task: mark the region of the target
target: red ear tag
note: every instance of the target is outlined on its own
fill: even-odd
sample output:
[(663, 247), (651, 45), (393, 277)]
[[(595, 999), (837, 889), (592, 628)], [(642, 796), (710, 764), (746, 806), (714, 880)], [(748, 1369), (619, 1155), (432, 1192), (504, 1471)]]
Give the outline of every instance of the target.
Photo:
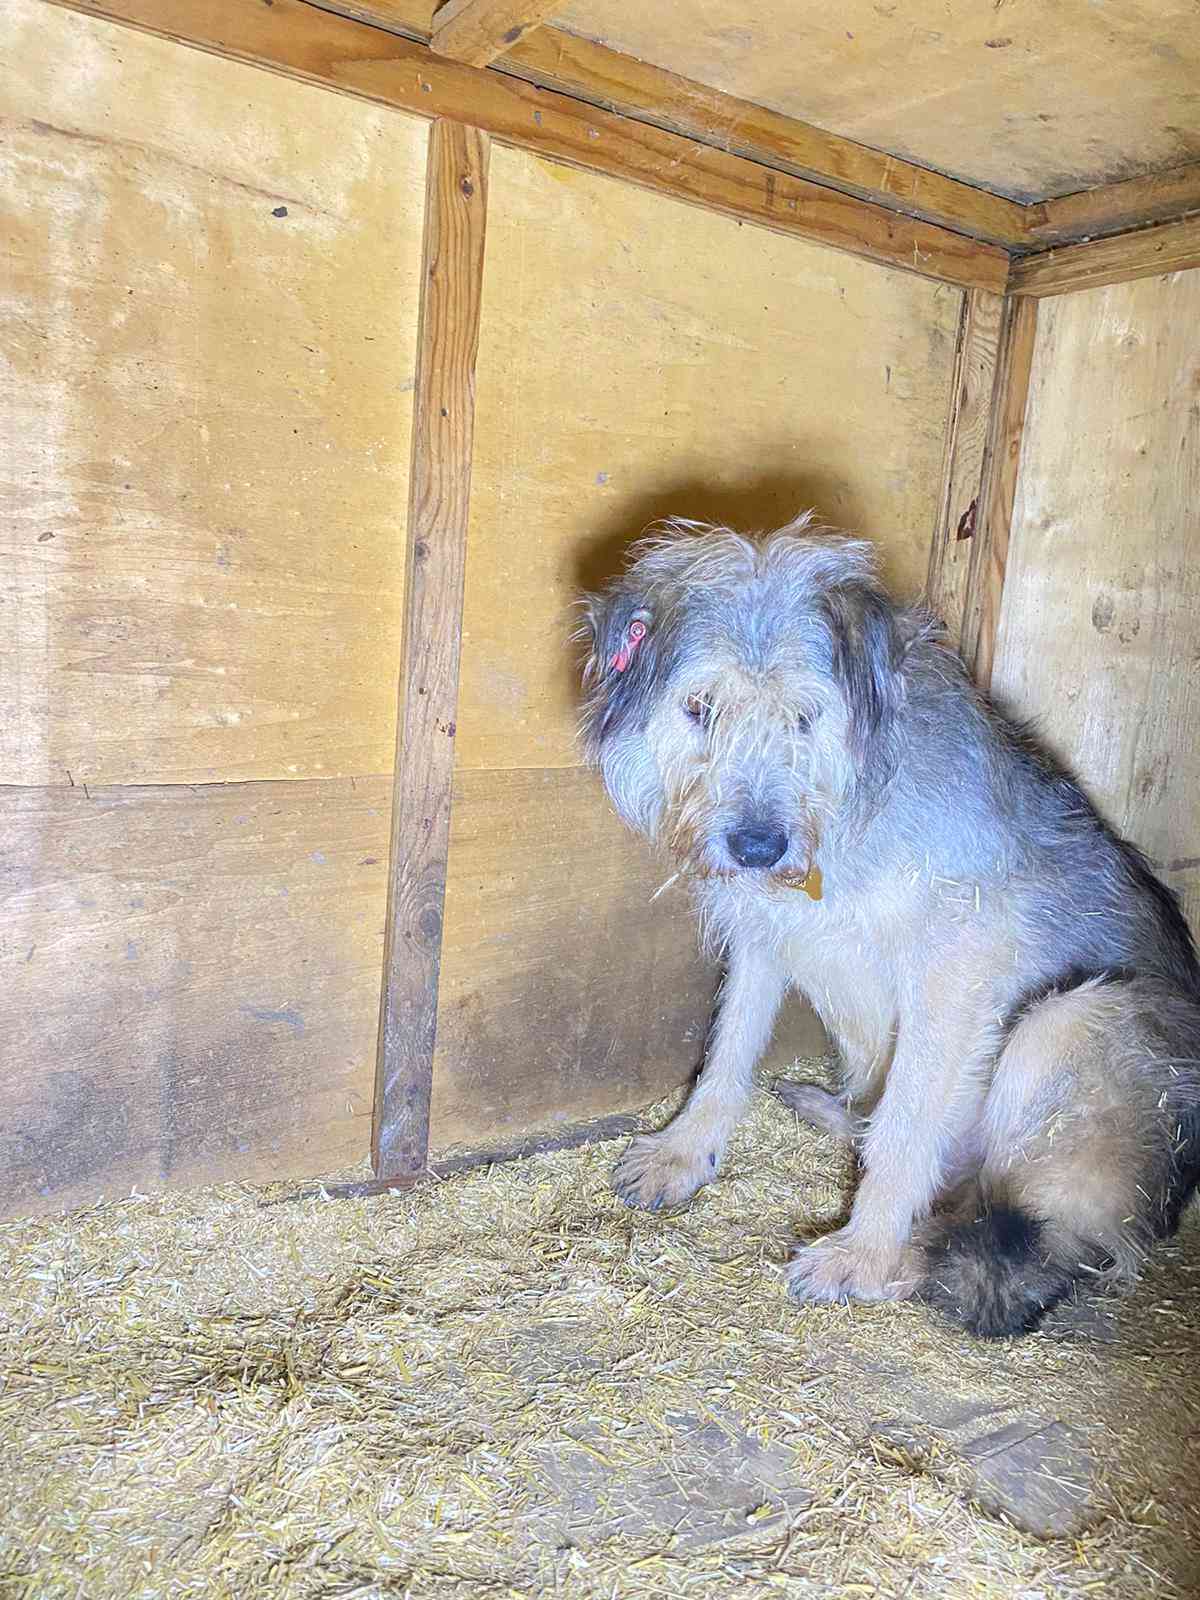
[(626, 640), (611, 658), (610, 667), (617, 672), (624, 672), (629, 666), (634, 653), (646, 635), (646, 624), (639, 620), (635, 620), (629, 624)]

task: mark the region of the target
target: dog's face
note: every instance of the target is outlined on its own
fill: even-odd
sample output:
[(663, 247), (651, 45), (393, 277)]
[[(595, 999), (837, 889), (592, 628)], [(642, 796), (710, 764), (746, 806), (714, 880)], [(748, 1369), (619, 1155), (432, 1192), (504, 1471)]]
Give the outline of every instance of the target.
[(584, 741), (619, 812), (631, 826), (659, 841), (700, 875), (730, 877), (753, 874), (797, 883), (813, 866), (824, 824), (835, 811), (885, 784), (890, 771), (892, 731), (902, 689), (898, 667), (902, 648), (896, 613), (873, 581), (869, 545), (812, 530), (806, 520), (756, 542), (724, 530), (682, 525), (637, 547), (629, 571), (602, 596), (585, 602), (590, 653), (585, 670)]

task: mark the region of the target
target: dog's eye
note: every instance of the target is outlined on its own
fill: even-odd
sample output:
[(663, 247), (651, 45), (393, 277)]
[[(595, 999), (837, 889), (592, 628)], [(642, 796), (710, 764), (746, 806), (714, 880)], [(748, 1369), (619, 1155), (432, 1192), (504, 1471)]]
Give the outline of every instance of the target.
[(712, 715), (712, 704), (705, 696), (692, 694), (686, 698), (685, 705), (685, 710), (690, 719), (702, 728), (707, 728)]
[(796, 731), (801, 734), (805, 734), (809, 732), (819, 715), (818, 711), (807, 711), (795, 710), (794, 716)]

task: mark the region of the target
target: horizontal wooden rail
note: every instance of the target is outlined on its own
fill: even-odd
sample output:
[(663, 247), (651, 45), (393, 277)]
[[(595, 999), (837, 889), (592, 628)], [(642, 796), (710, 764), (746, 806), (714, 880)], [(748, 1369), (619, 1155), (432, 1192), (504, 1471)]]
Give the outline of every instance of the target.
[(1175, 222), (1165, 223), (1110, 237), (1052, 249), (1014, 261), (1009, 286), (1011, 294), (1043, 297), (1200, 267), (1200, 215)]

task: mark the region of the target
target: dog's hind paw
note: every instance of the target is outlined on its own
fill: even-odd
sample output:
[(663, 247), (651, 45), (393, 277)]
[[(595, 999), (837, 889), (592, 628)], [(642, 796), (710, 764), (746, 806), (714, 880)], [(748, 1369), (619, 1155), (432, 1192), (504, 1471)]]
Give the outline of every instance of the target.
[(789, 1296), (799, 1302), (826, 1303), (850, 1300), (873, 1301), (909, 1298), (915, 1293), (919, 1277), (906, 1251), (879, 1250), (867, 1244), (847, 1226), (816, 1242), (799, 1247), (783, 1273)]
[(694, 1144), (681, 1145), (667, 1132), (643, 1135), (634, 1138), (615, 1166), (612, 1179), (612, 1189), (627, 1206), (652, 1211), (671, 1208), (682, 1204), (715, 1175), (718, 1158), (717, 1150), (698, 1149)]

